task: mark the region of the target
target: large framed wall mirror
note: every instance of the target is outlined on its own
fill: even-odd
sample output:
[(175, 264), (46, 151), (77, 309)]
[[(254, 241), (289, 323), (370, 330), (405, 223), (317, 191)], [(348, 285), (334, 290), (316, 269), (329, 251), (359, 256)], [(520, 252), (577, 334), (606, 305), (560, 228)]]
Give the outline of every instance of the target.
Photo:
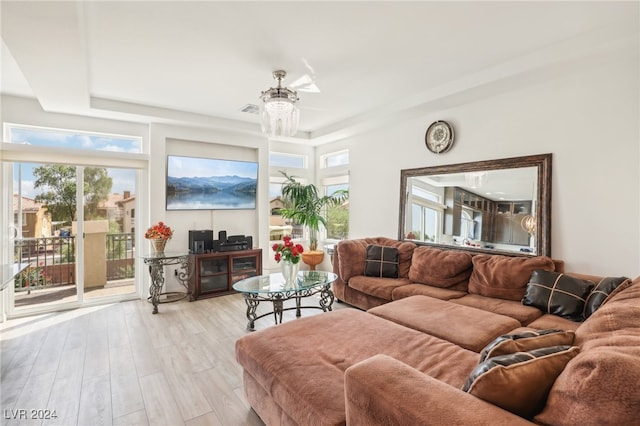
[(460, 249), (475, 252), (531, 256), (540, 255), (551, 256), (551, 179), (552, 153), (528, 156), (413, 169), (401, 170), (401, 187), (399, 229), (399, 239), (411, 241), (420, 244)]

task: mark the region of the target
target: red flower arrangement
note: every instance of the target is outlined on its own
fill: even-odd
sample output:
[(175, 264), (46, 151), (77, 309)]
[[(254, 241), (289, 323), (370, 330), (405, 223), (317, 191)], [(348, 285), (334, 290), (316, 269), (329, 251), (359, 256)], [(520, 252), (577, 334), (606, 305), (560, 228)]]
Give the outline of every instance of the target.
[(283, 242), (274, 244), (272, 248), (275, 253), (274, 259), (278, 262), (282, 259), (289, 261), (294, 264), (296, 264), (300, 261), (301, 255), (304, 250), (302, 245), (293, 243), (291, 236), (287, 235), (283, 237)]
[(161, 221), (160, 221), (148, 229), (144, 235), (146, 239), (160, 239), (167, 240), (172, 238), (173, 231), (170, 227), (166, 225)]

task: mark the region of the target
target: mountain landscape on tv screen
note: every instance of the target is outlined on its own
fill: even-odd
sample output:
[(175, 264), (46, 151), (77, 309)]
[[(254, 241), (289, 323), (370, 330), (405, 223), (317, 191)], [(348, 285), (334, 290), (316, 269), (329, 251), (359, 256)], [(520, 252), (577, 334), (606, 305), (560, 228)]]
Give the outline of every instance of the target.
[(254, 209), (256, 200), (257, 179), (232, 175), (227, 176), (191, 177), (167, 177), (166, 197), (167, 197), (167, 210), (212, 209)]
[(203, 193), (215, 193), (220, 191), (224, 191), (230, 193), (255, 194), (257, 187), (257, 180), (252, 178), (241, 177), (235, 176), (187, 177), (167, 177), (167, 194), (196, 192)]

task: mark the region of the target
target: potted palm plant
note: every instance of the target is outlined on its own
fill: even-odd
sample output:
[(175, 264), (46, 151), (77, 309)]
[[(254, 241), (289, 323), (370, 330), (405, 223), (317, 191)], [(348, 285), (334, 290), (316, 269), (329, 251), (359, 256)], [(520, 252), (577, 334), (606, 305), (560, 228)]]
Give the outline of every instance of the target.
[(304, 252), (302, 260), (313, 268), (322, 261), (324, 255), (322, 251), (317, 250), (318, 242), (318, 234), (321, 225), (327, 227), (327, 221), (324, 215), (326, 207), (340, 205), (348, 199), (348, 190), (339, 190), (330, 195), (320, 196), (317, 187), (312, 184), (308, 184), (304, 185), (282, 171), (280, 173), (287, 179), (282, 185), (282, 196), (285, 207), (280, 211), (283, 217), (303, 226), (307, 227), (309, 234), (309, 250)]

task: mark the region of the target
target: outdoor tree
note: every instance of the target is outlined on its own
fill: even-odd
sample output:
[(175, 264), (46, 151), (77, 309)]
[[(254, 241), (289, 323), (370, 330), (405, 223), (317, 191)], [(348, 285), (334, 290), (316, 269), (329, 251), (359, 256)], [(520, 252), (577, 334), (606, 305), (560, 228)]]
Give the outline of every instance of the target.
[(349, 211), (347, 205), (331, 206), (327, 210), (327, 220), (328, 224), (327, 229), (327, 238), (343, 239), (348, 237)]
[[(54, 221), (76, 221), (76, 195), (77, 183), (75, 166), (61, 165), (43, 165), (35, 168), (33, 172), (36, 178), (34, 187), (43, 191), (35, 197), (36, 201), (45, 203)], [(96, 218), (97, 210), (100, 202), (107, 200), (112, 187), (112, 180), (108, 175), (106, 169), (86, 167), (84, 175), (84, 191), (86, 210), (86, 219)]]
[(86, 208), (85, 219), (94, 219), (98, 218), (98, 214), (97, 210), (99, 206), (100, 202), (107, 200), (112, 188), (113, 183), (105, 168), (88, 168), (90, 167), (84, 169), (84, 183), (85, 205)]

